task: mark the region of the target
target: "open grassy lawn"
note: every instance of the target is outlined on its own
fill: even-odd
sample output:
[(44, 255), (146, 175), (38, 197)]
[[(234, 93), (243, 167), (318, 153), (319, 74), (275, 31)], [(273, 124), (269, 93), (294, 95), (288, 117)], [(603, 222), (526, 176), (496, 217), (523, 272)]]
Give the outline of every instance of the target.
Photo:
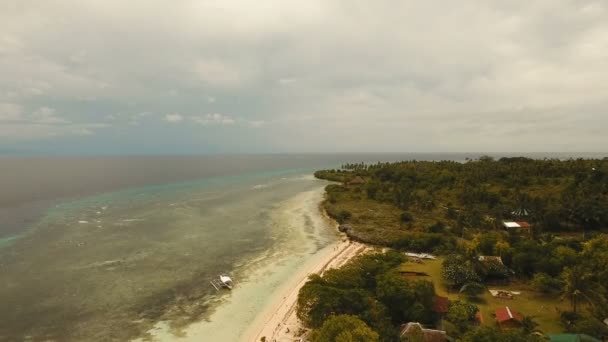
[[(487, 290), (476, 300), (469, 300), (478, 305), (483, 317), (485, 325), (494, 325), (495, 323), (493, 312), (499, 307), (508, 306), (512, 309), (519, 312), (525, 316), (531, 316), (535, 322), (539, 323), (539, 329), (545, 333), (557, 333), (565, 331), (560, 323), (560, 312), (569, 310), (569, 304), (567, 300), (561, 301), (558, 296), (549, 297), (533, 291), (527, 286), (514, 283), (508, 286), (488, 286), (489, 289), (495, 289), (511, 291), (518, 291), (522, 294), (517, 296), (512, 300), (495, 298)], [(401, 266), (401, 271), (418, 272), (423, 272), (429, 275), (428, 277), (417, 277), (415, 278), (431, 280), (435, 285), (436, 294), (443, 296), (447, 296), (452, 300), (468, 300), (466, 296), (461, 295), (453, 292), (449, 293), (443, 281), (441, 274), (441, 267), (444, 257), (439, 257), (435, 260), (424, 260), (422, 264), (419, 264), (409, 261), (405, 263)]]
[(495, 324), (493, 314), (495, 309), (500, 307), (507, 306), (513, 310), (517, 311), (526, 316), (531, 316), (535, 322), (539, 324), (538, 328), (545, 333), (557, 333), (565, 331), (560, 323), (560, 312), (569, 310), (569, 305), (568, 301), (561, 301), (558, 296), (547, 296), (537, 292), (531, 291), (529, 287), (514, 284), (509, 286), (499, 286), (495, 287), (491, 286), (488, 288), (512, 291), (520, 291), (522, 295), (516, 295), (513, 300), (495, 298), (487, 291), (475, 302), (479, 307), (484, 319), (484, 324), (489, 325)]

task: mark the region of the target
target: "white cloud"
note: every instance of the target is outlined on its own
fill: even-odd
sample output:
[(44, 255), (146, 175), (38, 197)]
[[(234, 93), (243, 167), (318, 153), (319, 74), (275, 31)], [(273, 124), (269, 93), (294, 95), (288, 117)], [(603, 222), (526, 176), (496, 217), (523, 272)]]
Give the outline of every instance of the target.
[(47, 124), (66, 124), (71, 122), (63, 118), (57, 117), (55, 114), (55, 109), (47, 107), (41, 107), (32, 113), (31, 117), (31, 121), (36, 123)]
[[(38, 108), (42, 102), (57, 112), (38, 114), (38, 120), (80, 122), (76, 114), (64, 114), (82, 105), (79, 99), (90, 99), (85, 108), (102, 113), (125, 111), (136, 113), (154, 108), (168, 115), (163, 118), (169, 122), (195, 122), (202, 125), (236, 125), (244, 129), (275, 130), (264, 148), (287, 150), (351, 150), (361, 146), (370, 150), (402, 149), (413, 150), (468, 150), (476, 147), (489, 150), (553, 150), (562, 140), (582, 151), (608, 146), (608, 137), (596, 128), (608, 126), (608, 18), (608, 3), (603, 0), (539, 0), (532, 3), (521, 0), (457, 1), (367, 1), (311, 0), (306, 2), (222, 0), (176, 2), (169, 4), (142, 0), (122, 1), (89, 1), (63, 0), (65, 7), (51, 2), (23, 2), (22, 7), (0, 2), (0, 104), (0, 120), (34, 120), (34, 113), (26, 114), (27, 108)], [(212, 145), (248, 147), (252, 134), (220, 138)], [(140, 121), (126, 114), (112, 123), (132, 129), (134, 134), (148, 134), (145, 125), (126, 127)], [(176, 113), (210, 113), (217, 112), (239, 113), (237, 118), (215, 113), (189, 118)], [(511, 139), (508, 132), (536, 132), (525, 139)], [(558, 140), (556, 131), (569, 133)], [(131, 39), (120, 39), (128, 31)]]
[(201, 59), (194, 64), (194, 71), (199, 77), (204, 84), (214, 87), (225, 88), (233, 88), (246, 85), (253, 77), (253, 72), (248, 65), (238, 62), (232, 62), (228, 60), (216, 59)]
[(167, 114), (165, 117), (165, 121), (172, 123), (178, 123), (182, 121), (183, 121), (183, 116), (177, 113), (170, 113), (172, 114)]
[(236, 123), (236, 120), (229, 116), (218, 113), (214, 113), (210, 114), (207, 114), (203, 116), (195, 116), (191, 118), (195, 123), (202, 125), (232, 125)]
[(7, 121), (13, 121), (20, 120), (22, 117), (22, 109), (20, 105), (12, 103), (0, 103), (0, 122)]

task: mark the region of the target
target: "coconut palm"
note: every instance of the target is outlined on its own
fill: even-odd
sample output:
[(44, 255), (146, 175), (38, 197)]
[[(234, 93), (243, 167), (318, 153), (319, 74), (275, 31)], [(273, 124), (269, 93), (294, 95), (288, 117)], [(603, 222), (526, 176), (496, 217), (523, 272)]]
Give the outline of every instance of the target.
[(578, 304), (582, 301), (589, 303), (593, 306), (594, 302), (593, 298), (596, 297), (596, 293), (593, 289), (594, 284), (591, 278), (592, 274), (585, 270), (580, 266), (574, 266), (572, 267), (566, 267), (562, 273), (561, 277), (564, 283), (563, 294), (562, 298), (569, 298), (572, 306), (572, 311), (576, 313)]

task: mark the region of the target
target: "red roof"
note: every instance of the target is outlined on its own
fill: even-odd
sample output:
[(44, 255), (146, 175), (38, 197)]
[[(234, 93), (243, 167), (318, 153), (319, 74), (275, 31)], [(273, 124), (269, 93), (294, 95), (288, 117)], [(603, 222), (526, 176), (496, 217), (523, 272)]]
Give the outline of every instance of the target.
[(519, 224), (520, 228), (530, 228), (531, 226), (528, 222), (522, 221), (518, 222), (515, 223)]
[(511, 320), (515, 320), (519, 322), (523, 321), (523, 315), (520, 313), (510, 309), (509, 307), (506, 307), (502, 308), (496, 309), (495, 313), (497, 322), (500, 323), (506, 322)]
[(439, 296), (435, 296), (435, 300), (433, 306), (433, 310), (434, 312), (443, 314), (448, 312), (450, 300), (446, 297)]

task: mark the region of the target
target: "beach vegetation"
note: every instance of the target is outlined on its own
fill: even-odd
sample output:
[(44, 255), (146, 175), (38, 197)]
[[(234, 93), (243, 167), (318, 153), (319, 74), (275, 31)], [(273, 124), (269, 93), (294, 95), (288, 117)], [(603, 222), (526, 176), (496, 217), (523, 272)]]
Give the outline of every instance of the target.
[(379, 341), (379, 335), (369, 327), (366, 323), (354, 316), (350, 315), (336, 315), (328, 318), (319, 329), (314, 330), (311, 336), (311, 342), (318, 342), (334, 341), (338, 342), (374, 342)]
[[(599, 339), (608, 337), (599, 323), (608, 316), (608, 165), (608, 159), (537, 160), (523, 157), (501, 158), (482, 157), (462, 163), (450, 161), (412, 161), (370, 164), (357, 163), (344, 165), (342, 170), (327, 170), (316, 173), (316, 177), (344, 184), (329, 184), (323, 206), (328, 214), (349, 228), (344, 230), (351, 239), (400, 251), (435, 253), (439, 259), (404, 263), (397, 269), (406, 274), (420, 274), (424, 276), (399, 280), (400, 274), (390, 267), (369, 275), (349, 270), (338, 277), (351, 278), (352, 289), (363, 289), (369, 294), (366, 314), (351, 312), (377, 331), (380, 322), (390, 322), (395, 330), (399, 321), (418, 320), (431, 324), (434, 316), (426, 311), (432, 304), (423, 300), (413, 300), (409, 293), (428, 294), (425, 283), (433, 282), (435, 291), (454, 300), (476, 306), (483, 320), (473, 321), (459, 303), (442, 318), (447, 330), (462, 341), (526, 341), (535, 339), (539, 330), (544, 333), (575, 332), (586, 333)], [(521, 327), (512, 331), (495, 330), (494, 310), (506, 305), (523, 314)], [(492, 288), (514, 293), (509, 304), (487, 291)], [(504, 225), (505, 220), (517, 223), (515, 227)], [(379, 333), (381, 340), (391, 334)], [(386, 319), (374, 322), (371, 317)], [(373, 317), (369, 312), (382, 313)]]

